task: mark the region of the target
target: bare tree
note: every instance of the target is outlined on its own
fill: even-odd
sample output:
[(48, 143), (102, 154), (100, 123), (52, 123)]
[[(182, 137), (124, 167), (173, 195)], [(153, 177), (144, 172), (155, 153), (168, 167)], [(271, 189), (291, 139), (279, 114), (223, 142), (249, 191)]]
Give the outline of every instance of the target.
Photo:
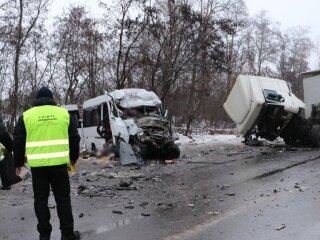
[(243, 0), (233, 0), (227, 3), (226, 10), (221, 13), (224, 18), (229, 20), (229, 29), (223, 34), (226, 51), (226, 66), (227, 82), (226, 93), (230, 92), (237, 77), (243, 70), (244, 67), (247, 62), (247, 58), (248, 50), (245, 43), (247, 39), (246, 31), (248, 26), (248, 15), (247, 10), (245, 4)]
[(293, 89), (298, 96), (302, 98), (303, 94), (302, 89), (302, 83), (300, 73), (308, 71), (308, 60), (311, 52), (314, 46), (308, 35), (309, 33), (307, 29), (299, 27), (295, 27), (297, 28), (292, 28), (283, 33), (279, 37), (279, 43), (280, 49), (276, 66), (277, 66), (278, 76), (279, 78), (284, 79), (291, 82)]
[[(225, 68), (225, 51), (222, 39), (222, 33), (232, 32), (232, 22), (230, 19), (220, 18), (216, 16), (216, 12), (214, 8), (217, 5), (213, 5), (214, 1), (210, 1), (206, 4), (201, 4), (198, 14), (194, 13), (190, 15), (196, 16), (196, 20), (191, 18), (191, 22), (199, 22), (196, 25), (198, 29), (194, 34), (192, 38), (192, 50), (194, 54), (190, 65), (192, 70), (191, 75), (191, 82), (186, 91), (188, 93), (186, 97), (187, 103), (183, 116), (186, 123), (186, 129), (185, 133), (187, 136), (191, 129), (191, 125), (195, 119), (198, 119), (205, 103), (212, 92), (210, 86), (214, 80), (213, 75)], [(221, 34), (218, 34), (218, 29)]]
[[(146, 6), (146, 0), (119, 0), (117, 4), (108, 10), (108, 15), (113, 15), (115, 19), (114, 24), (114, 28), (112, 34), (118, 36), (114, 44), (117, 45), (117, 50), (115, 58), (116, 65), (115, 68), (115, 78), (116, 88), (124, 88), (128, 80), (130, 82), (131, 71), (135, 65), (131, 59), (131, 54), (133, 50), (137, 47), (139, 40), (146, 28), (146, 24), (148, 20), (148, 16), (147, 12), (143, 11)], [(114, 13), (114, 12), (120, 13), (118, 15)]]
[(41, 15), (46, 12), (49, 0), (19, 0), (17, 5), (14, 6), (14, 9), (17, 14), (16, 23), (14, 31), (12, 35), (12, 42), (15, 45), (14, 62), (13, 66), (14, 70), (13, 78), (14, 76), (13, 87), (11, 92), (12, 102), (12, 111), (11, 113), (12, 117), (10, 127), (12, 128), (15, 122), (18, 108), (18, 103), (19, 95), (18, 97), (20, 82), (19, 71), (20, 63), (20, 59), (27, 40), (28, 40), (32, 31), (35, 27)]
[(52, 80), (51, 83), (54, 87), (56, 94), (62, 96), (62, 104), (77, 103), (82, 92), (85, 84), (82, 73), (83, 73), (85, 66), (83, 59), (83, 43), (84, 45), (83, 36), (83, 25), (86, 19), (86, 10), (82, 7), (72, 7), (67, 14), (57, 20), (55, 32), (53, 38), (55, 50), (58, 54), (54, 55), (57, 59), (58, 62), (57, 71)]
[(48, 80), (50, 76), (48, 70), (50, 63), (47, 58), (47, 53), (49, 50), (49, 45), (47, 44), (49, 36), (43, 25), (38, 25), (32, 32), (28, 42), (25, 47), (28, 48), (28, 52), (23, 57), (20, 61), (21, 61), (21, 65), (20, 69), (21, 75), (21, 82), (26, 84), (21, 84), (19, 94), (21, 100), (18, 106), (22, 109), (26, 109), (27, 107), (33, 100), (37, 91), (41, 86), (48, 85)]
[(259, 76), (265, 75), (263, 71), (264, 64), (274, 62), (276, 56), (279, 49), (277, 43), (277, 37), (279, 33), (278, 27), (276, 25), (272, 24), (271, 20), (267, 16), (266, 11), (261, 11), (253, 20), (253, 26), (254, 26), (252, 38), (253, 38), (254, 50), (255, 66), (252, 73)]
[(98, 22), (92, 19), (86, 18), (82, 25), (82, 38), (83, 42), (82, 47), (83, 52), (82, 53), (82, 60), (84, 64), (84, 68), (82, 73), (86, 87), (86, 91), (88, 92), (88, 97), (95, 97), (99, 94), (103, 94), (104, 90), (103, 88), (100, 88), (100, 85), (103, 81), (101, 74), (102, 69), (104, 66), (104, 60), (105, 60), (103, 52), (105, 51), (103, 43), (104, 43), (104, 35), (98, 31)]

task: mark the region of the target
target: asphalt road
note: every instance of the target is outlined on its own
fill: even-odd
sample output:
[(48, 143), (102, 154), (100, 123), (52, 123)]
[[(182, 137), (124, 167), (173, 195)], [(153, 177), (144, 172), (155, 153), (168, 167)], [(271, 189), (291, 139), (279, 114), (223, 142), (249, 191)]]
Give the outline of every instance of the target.
[[(83, 239), (98, 240), (174, 240), (178, 239), (189, 240), (245, 240), (320, 239), (320, 173), (320, 150), (312, 149), (295, 149), (287, 150), (282, 146), (246, 147), (239, 143), (183, 146), (181, 158), (174, 164), (164, 164), (154, 161), (140, 168), (119, 166), (115, 163), (102, 160), (88, 159), (80, 161), (77, 175), (72, 178), (72, 200), (76, 228), (82, 232)], [(0, 191), (0, 240), (37, 239), (36, 224), (33, 209), (31, 179), (17, 185), (10, 191)], [(58, 240), (60, 236), (55, 204), (50, 196), (53, 229), (52, 238)]]

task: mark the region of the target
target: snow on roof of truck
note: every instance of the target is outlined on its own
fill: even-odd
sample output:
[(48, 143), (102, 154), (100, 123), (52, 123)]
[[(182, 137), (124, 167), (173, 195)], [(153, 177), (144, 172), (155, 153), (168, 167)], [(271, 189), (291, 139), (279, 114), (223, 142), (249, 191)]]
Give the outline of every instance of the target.
[(157, 95), (152, 91), (148, 91), (144, 89), (138, 89), (134, 88), (136, 89), (127, 89), (115, 90), (110, 93), (110, 97), (111, 95), (113, 99), (119, 101), (119, 105), (124, 108), (129, 108), (143, 106), (159, 106), (161, 105), (161, 101)]
[(99, 96), (95, 98), (90, 99), (84, 102), (83, 107), (83, 109), (88, 109), (93, 108), (102, 104), (102, 103), (107, 102), (111, 100), (111, 97), (108, 95), (102, 95), (100, 96)]
[(303, 79), (311, 77), (318, 75), (320, 75), (320, 70), (315, 70), (313, 71), (305, 72), (301, 73), (301, 76)]

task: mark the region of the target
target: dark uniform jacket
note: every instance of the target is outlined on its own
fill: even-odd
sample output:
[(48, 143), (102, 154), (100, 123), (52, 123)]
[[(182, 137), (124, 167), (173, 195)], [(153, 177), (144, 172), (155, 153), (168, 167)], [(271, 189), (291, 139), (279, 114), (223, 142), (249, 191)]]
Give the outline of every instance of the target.
[(4, 124), (1, 115), (0, 118), (0, 143), (3, 144), (7, 151), (8, 152), (12, 152), (13, 148), (13, 142), (11, 137), (6, 129), (5, 125)]
[[(25, 123), (24, 125), (23, 116), (20, 116), (18, 120), (17, 124), (14, 130), (13, 138), (14, 145), (13, 149), (15, 166), (20, 167), (24, 165), (25, 157), (26, 134)], [(69, 154), (71, 162), (76, 162), (79, 156), (79, 147), (80, 137), (77, 130), (77, 124), (70, 115), (70, 122), (68, 131), (69, 139)], [(44, 97), (38, 99), (34, 102), (34, 106), (53, 105), (57, 105), (53, 99)]]

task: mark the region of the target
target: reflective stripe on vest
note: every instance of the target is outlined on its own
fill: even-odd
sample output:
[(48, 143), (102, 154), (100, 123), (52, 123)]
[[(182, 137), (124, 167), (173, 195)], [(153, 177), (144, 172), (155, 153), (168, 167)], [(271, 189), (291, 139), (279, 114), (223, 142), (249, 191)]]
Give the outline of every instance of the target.
[(67, 151), (63, 152), (48, 153), (36, 154), (30, 154), (28, 157), (28, 161), (36, 160), (41, 159), (54, 158), (67, 157), (69, 154), (69, 152)]
[(49, 146), (54, 145), (69, 144), (68, 139), (67, 140), (65, 139), (61, 139), (59, 140), (51, 140), (35, 142), (30, 142), (26, 143), (26, 147), (32, 147)]
[(46, 105), (42, 106), (34, 107), (23, 113), (23, 118), (26, 130), (26, 152), (28, 164), (31, 167), (53, 166), (69, 163), (69, 151), (68, 130), (70, 118), (68, 111), (66, 109), (55, 106)]

